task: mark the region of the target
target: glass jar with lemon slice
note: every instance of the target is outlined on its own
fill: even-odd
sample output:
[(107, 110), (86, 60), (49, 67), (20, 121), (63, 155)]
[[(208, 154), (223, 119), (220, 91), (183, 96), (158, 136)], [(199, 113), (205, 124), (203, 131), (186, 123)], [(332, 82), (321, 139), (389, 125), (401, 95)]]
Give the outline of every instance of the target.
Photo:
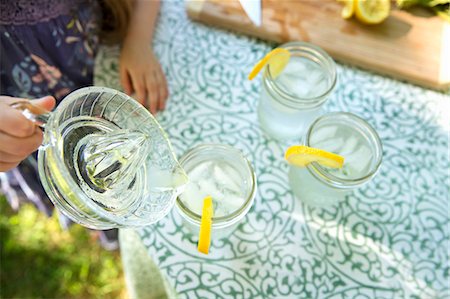
[(256, 176), (250, 163), (240, 151), (230, 146), (221, 144), (204, 144), (193, 148), (180, 159), (181, 166), (187, 174), (189, 181), (183, 193), (178, 196), (176, 204), (178, 210), (184, 221), (184, 225), (195, 235), (199, 234), (204, 199), (211, 198), (213, 210), (211, 227), (212, 231), (212, 239), (224, 237), (231, 233), (239, 222), (243, 219), (251, 207), (257, 190)]
[(292, 146), (286, 152), (285, 158), (291, 165), (289, 172), (289, 180), (291, 188), (296, 196), (305, 203), (316, 206), (325, 206), (335, 204), (343, 200), (353, 190), (360, 187), (371, 180), (377, 172), (381, 164), (382, 158), (382, 147), (380, 139), (377, 133), (366, 121), (351, 113), (338, 112), (330, 113), (318, 118), (310, 127), (305, 138), (305, 146)]
[(326, 101), (328, 96), (335, 86), (337, 77), (335, 64), (331, 57), (319, 47), (303, 42), (290, 42), (275, 49), (263, 58), (254, 68), (248, 78), (251, 79), (264, 68), (261, 96), (258, 107), (258, 116), (261, 127), (265, 133), (274, 138), (280, 140), (298, 139), (304, 132), (310, 123), (321, 114), (321, 107)]

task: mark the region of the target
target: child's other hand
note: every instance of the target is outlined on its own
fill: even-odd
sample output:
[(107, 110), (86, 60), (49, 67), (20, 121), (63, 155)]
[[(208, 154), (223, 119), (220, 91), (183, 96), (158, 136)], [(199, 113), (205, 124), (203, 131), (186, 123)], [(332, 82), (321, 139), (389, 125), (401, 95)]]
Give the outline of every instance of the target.
[(129, 39), (124, 42), (120, 58), (120, 77), (121, 83), (126, 93), (130, 95), (135, 92), (138, 101), (150, 110), (154, 114), (158, 111), (163, 110), (168, 96), (168, 89), (165, 76), (159, 63), (152, 51), (150, 45), (143, 44), (142, 42), (137, 42), (133, 39)]
[[(23, 116), (19, 110), (15, 109), (10, 106), (12, 103), (25, 100), (25, 99), (4, 96), (0, 96), (0, 118), (1, 122), (0, 129), (0, 172), (7, 171), (15, 167), (31, 153), (38, 149), (42, 142), (43, 135), (41, 130), (34, 123)], [(37, 100), (33, 100), (33, 104), (41, 107), (47, 110), (51, 110), (55, 105), (55, 98), (48, 96)]]

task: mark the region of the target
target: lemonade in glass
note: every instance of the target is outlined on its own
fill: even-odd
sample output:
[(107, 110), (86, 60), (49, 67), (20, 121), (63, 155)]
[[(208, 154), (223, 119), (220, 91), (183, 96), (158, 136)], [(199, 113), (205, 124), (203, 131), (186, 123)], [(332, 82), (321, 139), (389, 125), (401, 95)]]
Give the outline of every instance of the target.
[(316, 206), (324, 206), (338, 203), (354, 190), (369, 182), (376, 174), (381, 164), (382, 158), (382, 145), (379, 137), (375, 130), (365, 121), (359, 117), (350, 113), (338, 112), (326, 114), (315, 121), (310, 127), (305, 138), (305, 145), (309, 147), (318, 148), (344, 157), (343, 167), (339, 168), (326, 167), (316, 162), (311, 163), (304, 167), (291, 166), (289, 172), (289, 181), (294, 194), (305, 203)]
[(261, 95), (258, 107), (258, 117), (262, 130), (271, 137), (280, 140), (298, 139), (313, 120), (322, 114), (321, 108), (328, 98), (336, 83), (336, 70), (335, 63), (327, 53), (317, 46), (302, 42), (292, 42), (280, 46), (280, 48), (287, 50), (290, 57), (287, 63), (279, 74), (274, 68), (273, 61), (280, 58), (276, 57), (266, 65), (263, 75)]
[(209, 196), (213, 199), (212, 238), (218, 238), (226, 236), (234, 230), (238, 222), (243, 219), (251, 207), (256, 193), (257, 186), (255, 173), (250, 163), (240, 151), (228, 145), (216, 144), (205, 144), (196, 147), (187, 152), (180, 160), (180, 164), (187, 174), (189, 181), (184, 192), (178, 196), (176, 205), (185, 225), (190, 229), (193, 234), (197, 234), (199, 230), (204, 199)]

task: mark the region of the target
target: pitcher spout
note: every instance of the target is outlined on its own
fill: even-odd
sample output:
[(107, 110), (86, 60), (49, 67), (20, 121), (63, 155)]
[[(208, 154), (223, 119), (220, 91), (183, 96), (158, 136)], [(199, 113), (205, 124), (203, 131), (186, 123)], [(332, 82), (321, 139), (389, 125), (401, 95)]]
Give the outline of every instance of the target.
[(147, 173), (147, 180), (150, 193), (151, 192), (159, 192), (172, 191), (178, 195), (178, 194), (182, 193), (184, 189), (188, 182), (188, 177), (184, 170), (179, 165), (172, 169), (157, 169), (159, 168), (150, 169)]

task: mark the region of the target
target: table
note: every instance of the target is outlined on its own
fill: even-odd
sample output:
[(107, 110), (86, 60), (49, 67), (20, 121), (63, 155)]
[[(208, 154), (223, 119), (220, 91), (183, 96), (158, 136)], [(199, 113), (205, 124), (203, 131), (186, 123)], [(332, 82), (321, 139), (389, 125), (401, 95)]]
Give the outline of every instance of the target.
[[(151, 257), (182, 298), (445, 298), (450, 296), (449, 281), (449, 208), (450, 164), (448, 155), (450, 123), (450, 96), (339, 64), (337, 87), (325, 107), (327, 111), (349, 111), (366, 119), (378, 132), (383, 142), (384, 156), (381, 170), (374, 180), (334, 207), (313, 208), (303, 204), (294, 197), (288, 185), (287, 173), (288, 167), (283, 158), (284, 146), (265, 137), (259, 128), (255, 111), (259, 96), (260, 80), (248, 81), (246, 77), (253, 64), (274, 46), (261, 41), (194, 23), (185, 16), (183, 1), (167, 1), (163, 3), (154, 45), (168, 79), (171, 94), (166, 110), (156, 117), (167, 132), (178, 156), (198, 144), (209, 142), (227, 143), (239, 148), (248, 156), (256, 171), (259, 185), (254, 206), (235, 232), (228, 239), (214, 240), (209, 256), (196, 253), (196, 236), (189, 233), (175, 209), (159, 223), (140, 229), (139, 234)], [(117, 49), (104, 48), (98, 58), (95, 79), (97, 85), (118, 86), (117, 67)]]

